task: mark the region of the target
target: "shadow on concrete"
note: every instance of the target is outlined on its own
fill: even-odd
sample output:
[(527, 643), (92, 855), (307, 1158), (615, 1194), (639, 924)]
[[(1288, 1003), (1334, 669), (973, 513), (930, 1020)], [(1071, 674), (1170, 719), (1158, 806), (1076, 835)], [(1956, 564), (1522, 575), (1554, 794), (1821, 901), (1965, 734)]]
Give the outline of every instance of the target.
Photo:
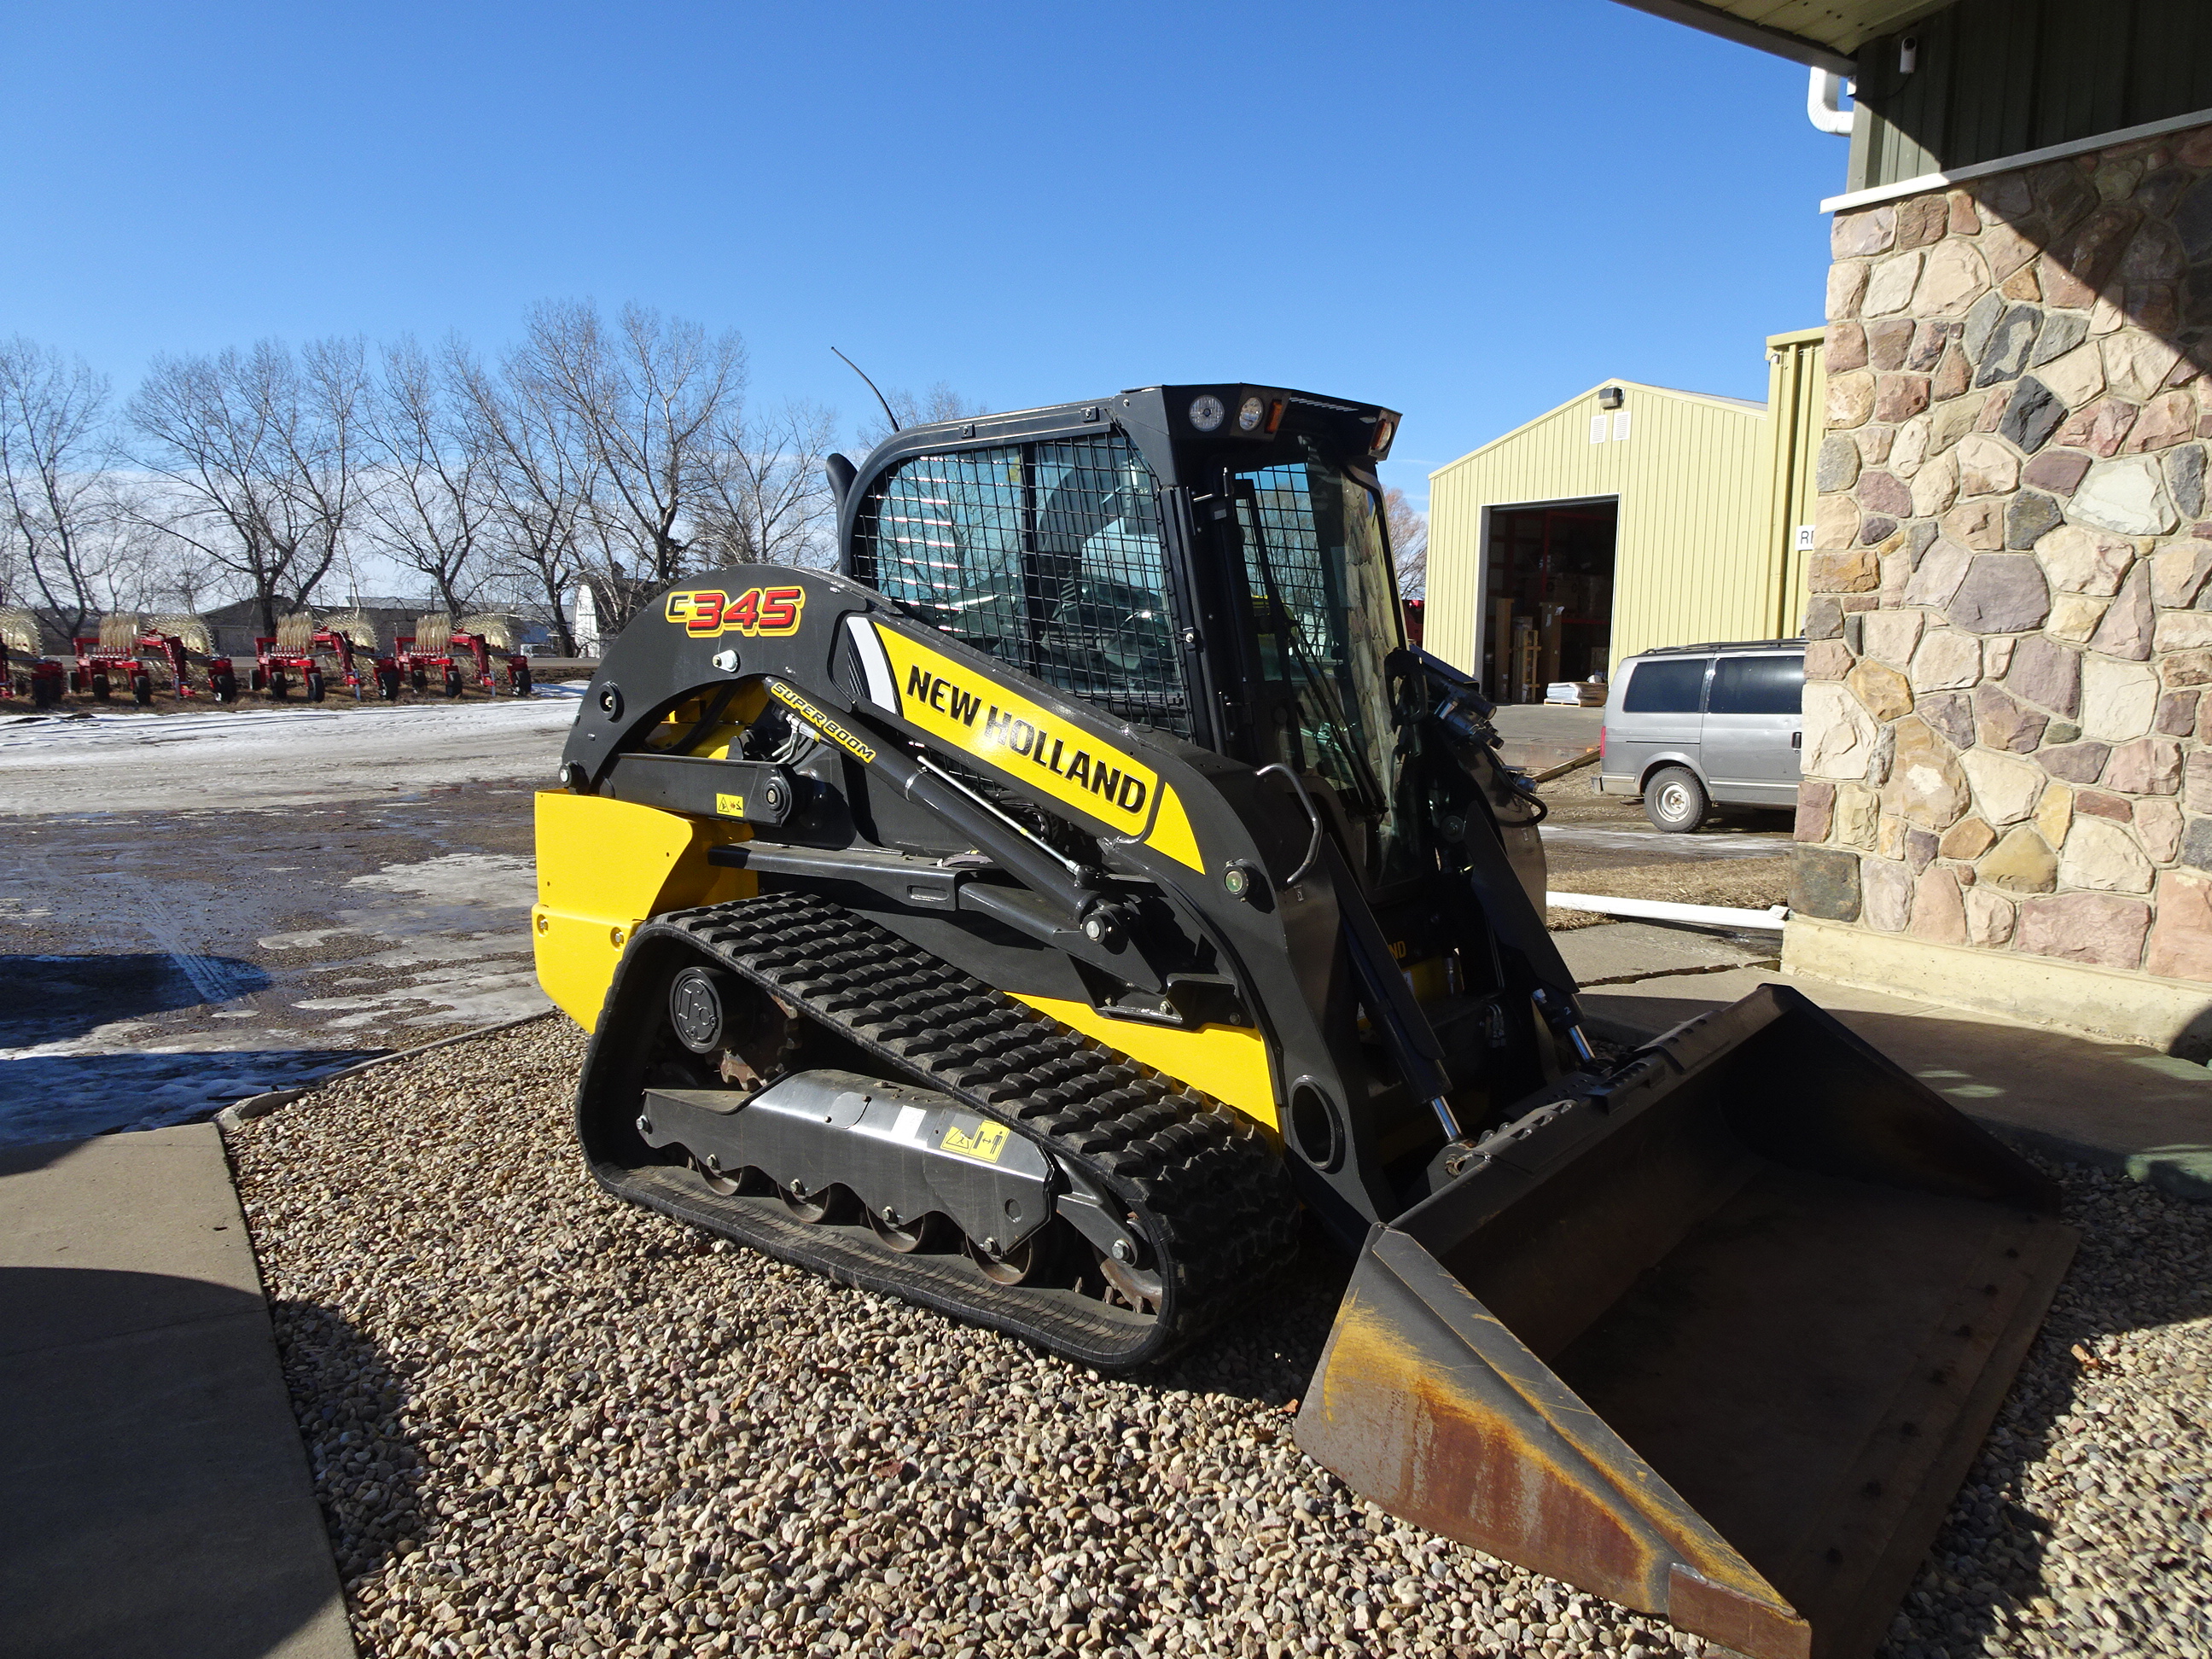
[(12, 988), (5, 1012), (0, 1014), (0, 1048), (27, 1047), (79, 1038), (105, 1024), (185, 1008), (224, 1002), (269, 988), (270, 975), (252, 963), (229, 957), (153, 953), (0, 956), (0, 981)]
[[(259, 1297), (202, 1279), (123, 1271), (13, 1267), (0, 1269), (0, 1419), (8, 1499), (0, 1510), (0, 1650), (58, 1659), (149, 1653), (176, 1659), (256, 1659), (279, 1650), (304, 1659), (337, 1659), (352, 1652), (337, 1578), (269, 1354), (270, 1316)], [(320, 1333), (315, 1349), (374, 1375), (386, 1368), (371, 1344), (336, 1314), (291, 1305), (283, 1320)], [(419, 1459), (388, 1457), (394, 1504), (410, 1512)]]
[[(2185, 1199), (2212, 1203), (2212, 1070), (2178, 1056), (1935, 1010), (1907, 1012), (1892, 998), (1891, 1011), (1834, 1006), (1834, 1016), (1961, 1110), (2015, 1146), (2067, 1161), (2122, 1173)], [(1666, 981), (1668, 994), (1653, 994), (1652, 982), (1594, 989), (1583, 1000), (1593, 1027), (1607, 1040), (1638, 1043), (1735, 1000), (1737, 986), (1698, 995), (1701, 975)]]
[(0, 1147), (46, 1147), (58, 1156), (69, 1144), (119, 1131), (163, 1127), (201, 1120), (241, 1098), (268, 1091), (298, 1087), (386, 1051), (372, 1049), (213, 1049), (174, 1053), (139, 1051), (31, 1055), (0, 1060)]

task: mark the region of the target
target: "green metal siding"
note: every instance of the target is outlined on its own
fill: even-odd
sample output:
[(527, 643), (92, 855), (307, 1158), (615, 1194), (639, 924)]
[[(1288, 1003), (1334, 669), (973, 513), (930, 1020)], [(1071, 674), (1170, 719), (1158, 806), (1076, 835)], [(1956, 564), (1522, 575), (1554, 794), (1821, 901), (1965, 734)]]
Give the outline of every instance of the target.
[[(1867, 44), (1859, 53), (1856, 100), (1863, 110), (1852, 138), (1849, 190), (1872, 188), (2212, 108), (2212, 3), (2194, 0), (1960, 0), (1948, 9)], [(1917, 68), (1910, 76), (1898, 73), (1898, 41), (1908, 33), (1918, 39)]]

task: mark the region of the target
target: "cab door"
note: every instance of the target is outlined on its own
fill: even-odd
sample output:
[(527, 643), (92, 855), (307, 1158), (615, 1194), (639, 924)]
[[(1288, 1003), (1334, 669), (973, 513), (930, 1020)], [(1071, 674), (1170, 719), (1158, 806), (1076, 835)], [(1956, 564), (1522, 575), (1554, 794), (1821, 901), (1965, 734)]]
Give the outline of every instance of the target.
[(1703, 757), (1713, 799), (1743, 805), (1790, 806), (1796, 802), (1802, 759), (1802, 704), (1804, 658), (1801, 651), (1721, 656), (1713, 671), (1703, 731)]

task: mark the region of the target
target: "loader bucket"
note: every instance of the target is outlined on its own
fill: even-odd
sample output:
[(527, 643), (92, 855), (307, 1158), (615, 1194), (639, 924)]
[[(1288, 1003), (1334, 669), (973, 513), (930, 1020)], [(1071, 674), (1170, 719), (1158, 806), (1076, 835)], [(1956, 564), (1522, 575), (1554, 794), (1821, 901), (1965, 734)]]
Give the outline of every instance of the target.
[(1531, 1113), (1481, 1143), (1470, 1168), (1367, 1240), (1297, 1422), (1298, 1443), (1358, 1492), (1401, 1517), (1760, 1659), (1869, 1655), (1886, 1631), (2000, 1404), (2075, 1247), (2051, 1182), (1796, 991), (1769, 986), (1646, 1047), (1598, 1087)]

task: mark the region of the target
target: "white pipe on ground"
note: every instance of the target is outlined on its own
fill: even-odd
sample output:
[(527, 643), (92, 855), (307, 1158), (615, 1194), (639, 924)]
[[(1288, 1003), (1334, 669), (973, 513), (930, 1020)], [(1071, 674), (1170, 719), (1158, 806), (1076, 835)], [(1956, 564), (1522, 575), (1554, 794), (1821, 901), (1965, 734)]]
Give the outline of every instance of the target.
[[(1810, 71), (1807, 102), (1808, 118), (1820, 132), (1845, 137), (1852, 132), (1855, 112), (1840, 108), (1840, 99), (1848, 86), (1844, 77), (1832, 71), (1814, 67)], [(1855, 82), (1849, 85), (1855, 97)]]
[(1789, 912), (1787, 907), (1778, 905), (1765, 911), (1553, 891), (1547, 891), (1547, 907), (1711, 927), (1783, 930)]

